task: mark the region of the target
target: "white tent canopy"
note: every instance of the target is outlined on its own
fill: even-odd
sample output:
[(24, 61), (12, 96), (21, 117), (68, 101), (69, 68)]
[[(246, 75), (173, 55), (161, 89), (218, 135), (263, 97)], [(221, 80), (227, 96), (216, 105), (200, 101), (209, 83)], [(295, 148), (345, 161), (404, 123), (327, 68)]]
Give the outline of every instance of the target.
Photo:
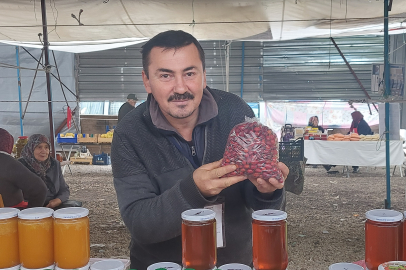
[[(50, 49), (71, 52), (87, 52), (131, 45), (144, 41), (160, 32), (170, 29), (179, 29), (192, 33), (198, 40), (285, 40), (309, 37), (347, 36), (383, 33), (383, 0), (374, 1), (358, 0), (270, 0), (266, 1), (252, 0), (248, 1), (228, 0), (196, 0), (153, 0), (143, 1), (121, 0), (95, 0), (91, 1), (75, 0), (66, 1), (60, 0), (48, 0), (46, 4)], [(1, 0), (0, 5), (0, 42), (21, 46), (42, 47), (37, 33), (42, 33), (41, 6), (39, 0)], [(406, 30), (402, 25), (406, 15), (406, 0), (395, 0), (390, 13), (390, 33), (398, 33)], [(83, 11), (79, 17), (80, 9)]]

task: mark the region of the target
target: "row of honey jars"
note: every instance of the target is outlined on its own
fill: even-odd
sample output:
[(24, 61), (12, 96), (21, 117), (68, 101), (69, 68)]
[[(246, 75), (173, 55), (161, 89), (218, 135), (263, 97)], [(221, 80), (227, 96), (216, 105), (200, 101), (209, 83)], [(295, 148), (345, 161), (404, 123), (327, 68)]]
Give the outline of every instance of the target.
[[(286, 221), (287, 213), (279, 210), (266, 209), (253, 212), (252, 217), (252, 231), (253, 261), (254, 269), (259, 270), (278, 269), (282, 270), (286, 269), (288, 264), (287, 243), (287, 225)], [(182, 263), (184, 268), (191, 268), (197, 270), (203, 270), (214, 269), (217, 263), (216, 244), (216, 227), (215, 212), (209, 209), (193, 209), (182, 212)]]
[(54, 212), (52, 209), (43, 207), (29, 208), (22, 211), (12, 208), (0, 208), (0, 269), (12, 267), (20, 264), (24, 269), (35, 269), (52, 267), (55, 263), (58, 268), (67, 269), (81, 268), (89, 263), (90, 255), (90, 250), (88, 210), (80, 207), (64, 208)]

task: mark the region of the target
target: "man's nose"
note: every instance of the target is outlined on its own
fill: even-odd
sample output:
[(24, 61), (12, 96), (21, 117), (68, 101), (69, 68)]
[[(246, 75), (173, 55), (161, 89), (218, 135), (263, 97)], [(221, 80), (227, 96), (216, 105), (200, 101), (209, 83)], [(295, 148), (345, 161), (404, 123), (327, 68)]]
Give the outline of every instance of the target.
[(175, 80), (175, 84), (174, 91), (176, 93), (182, 94), (186, 92), (187, 91), (187, 87), (184, 79), (183, 76), (176, 76)]

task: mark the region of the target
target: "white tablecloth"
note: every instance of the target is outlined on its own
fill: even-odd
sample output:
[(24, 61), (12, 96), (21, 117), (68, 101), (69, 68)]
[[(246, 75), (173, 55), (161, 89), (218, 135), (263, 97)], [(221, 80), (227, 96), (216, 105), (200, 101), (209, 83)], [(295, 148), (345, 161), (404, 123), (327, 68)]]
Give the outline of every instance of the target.
[[(382, 141), (351, 141), (349, 142), (339, 141), (304, 140), (304, 156), (308, 159), (306, 164), (327, 164), (347, 166), (386, 166), (386, 142)], [(402, 165), (404, 160), (404, 154), (402, 146), (402, 141), (390, 141), (390, 165)]]

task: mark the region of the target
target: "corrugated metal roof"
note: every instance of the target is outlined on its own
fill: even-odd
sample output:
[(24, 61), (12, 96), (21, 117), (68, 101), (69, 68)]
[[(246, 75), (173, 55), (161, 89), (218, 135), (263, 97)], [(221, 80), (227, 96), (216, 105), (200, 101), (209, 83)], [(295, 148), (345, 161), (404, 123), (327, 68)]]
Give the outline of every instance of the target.
[[(244, 100), (256, 102), (262, 100), (358, 100), (366, 98), (363, 92), (329, 38), (315, 38), (287, 41), (263, 42), (232, 42), (230, 46), (229, 77), (229, 91), (243, 97)], [(128, 93), (136, 93), (140, 99), (145, 99), (147, 95), (143, 85), (141, 76), (142, 66), (140, 49), (143, 44), (128, 47), (92, 53), (79, 54), (79, 72), (78, 87), (81, 100), (124, 100)], [(372, 98), (379, 98), (370, 92), (371, 73), (371, 63), (383, 63), (383, 37), (369, 36), (336, 38), (335, 41)], [(201, 43), (206, 55), (206, 62), (207, 82), (209, 87), (225, 90), (226, 86), (225, 55), (225, 41), (205, 41)], [(242, 56), (244, 56), (244, 66), (242, 69)], [(241, 92), (241, 83), (243, 79), (243, 89)], [(245, 76), (240, 76), (243, 70)]]

